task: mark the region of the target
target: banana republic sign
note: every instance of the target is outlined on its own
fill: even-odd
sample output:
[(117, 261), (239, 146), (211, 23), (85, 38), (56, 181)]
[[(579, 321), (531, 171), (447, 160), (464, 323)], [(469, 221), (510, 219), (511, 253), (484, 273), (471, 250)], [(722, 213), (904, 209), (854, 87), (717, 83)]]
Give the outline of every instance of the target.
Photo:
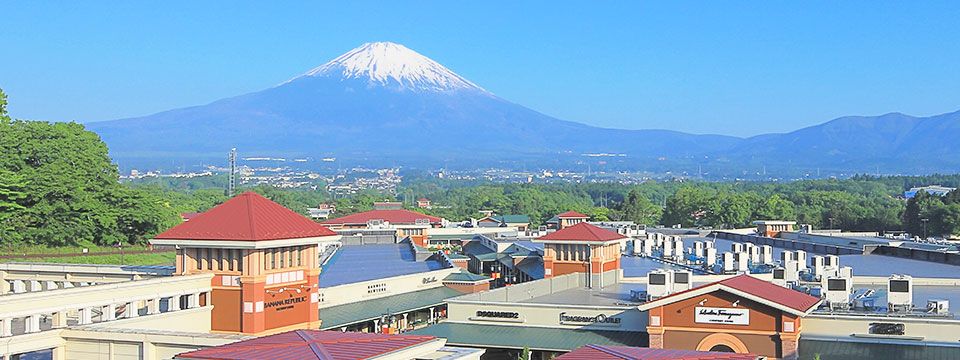
[(579, 325), (586, 324), (596, 324), (618, 326), (621, 324), (621, 318), (612, 316), (608, 316), (604, 314), (600, 314), (593, 316), (569, 315), (565, 312), (561, 312), (559, 315), (559, 320), (560, 324), (575, 324)]
[(264, 309), (275, 308), (275, 311), (281, 311), (293, 308), (296, 304), (301, 303), (306, 301), (307, 297), (303, 296), (304, 297), (297, 297), (284, 299), (265, 302)]

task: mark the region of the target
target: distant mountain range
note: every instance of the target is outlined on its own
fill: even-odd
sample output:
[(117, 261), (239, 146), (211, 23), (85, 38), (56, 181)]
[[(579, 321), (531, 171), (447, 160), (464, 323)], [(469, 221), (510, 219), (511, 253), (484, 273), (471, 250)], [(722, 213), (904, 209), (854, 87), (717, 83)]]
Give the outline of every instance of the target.
[(697, 135), (665, 130), (625, 130), (601, 128), (554, 118), (498, 97), (434, 61), (397, 43), (367, 43), (295, 78), (271, 88), (198, 106), (172, 110), (147, 116), (86, 124), (106, 141), (114, 158), (124, 163), (159, 163), (221, 160), (229, 149), (236, 146), (242, 154), (296, 157), (332, 157), (357, 163), (417, 164), (438, 167), (460, 167), (520, 164), (527, 167), (562, 166), (602, 161), (613, 169), (664, 171), (707, 168), (730, 173), (752, 171), (759, 168), (807, 171), (817, 168), (851, 172), (872, 172), (881, 167), (886, 172), (922, 173), (960, 170), (960, 112), (920, 118), (895, 113), (876, 117), (846, 117), (784, 134), (769, 134), (745, 138), (716, 135)]

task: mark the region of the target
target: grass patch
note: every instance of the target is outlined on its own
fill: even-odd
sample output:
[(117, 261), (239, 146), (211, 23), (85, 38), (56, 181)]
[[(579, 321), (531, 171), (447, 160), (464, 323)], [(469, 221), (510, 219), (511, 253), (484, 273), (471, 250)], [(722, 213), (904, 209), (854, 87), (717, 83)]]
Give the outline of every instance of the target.
[[(87, 249), (89, 254), (108, 252), (118, 252), (120, 249), (110, 246), (82, 245), (73, 246), (51, 247), (40, 245), (18, 245), (11, 247), (0, 247), (0, 255), (36, 254), (72, 254), (83, 255), (83, 249)], [(123, 251), (141, 251), (148, 250), (148, 247), (144, 245), (124, 245)]]
[(120, 254), (100, 255), (91, 255), (67, 257), (34, 258), (16, 259), (7, 259), (6, 262), (34, 262), (57, 263), (82, 264), (132, 265), (174, 265), (176, 253), (173, 251), (168, 252), (163, 252), (139, 254), (124, 254), (122, 257)]

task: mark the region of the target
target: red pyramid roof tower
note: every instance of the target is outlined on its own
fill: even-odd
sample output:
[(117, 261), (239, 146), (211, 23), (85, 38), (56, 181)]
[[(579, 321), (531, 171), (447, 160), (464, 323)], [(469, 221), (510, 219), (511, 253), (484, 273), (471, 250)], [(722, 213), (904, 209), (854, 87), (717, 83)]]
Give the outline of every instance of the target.
[(584, 222), (582, 222), (575, 225), (561, 229), (535, 239), (538, 242), (590, 242), (603, 243), (613, 241), (618, 241), (627, 237), (620, 234), (609, 230), (603, 229), (594, 225)]
[(270, 240), (308, 238), (337, 235), (333, 231), (301, 215), (254, 192), (245, 192), (199, 215), (156, 236), (155, 239), (185, 240), (265, 241)]

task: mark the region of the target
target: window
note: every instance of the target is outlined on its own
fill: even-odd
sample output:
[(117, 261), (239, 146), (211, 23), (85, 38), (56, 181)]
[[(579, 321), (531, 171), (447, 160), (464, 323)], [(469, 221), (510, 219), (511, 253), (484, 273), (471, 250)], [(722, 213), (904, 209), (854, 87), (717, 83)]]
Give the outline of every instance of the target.
[(226, 252), (227, 269), (230, 271), (234, 271), (234, 254), (236, 250), (231, 249), (227, 249)]
[(196, 263), (196, 270), (202, 270), (201, 255), (201, 249), (197, 248), (198, 249), (195, 249), (194, 259)]
[(302, 266), (302, 248), (298, 247), (296, 251), (297, 266)]
[(219, 249), (214, 249), (215, 256), (214, 254), (214, 256), (215, 260), (212, 265), (213, 270), (221, 271), (224, 269), (222, 261), (223, 257), (223, 250), (218, 248)]
[(285, 268), (286, 266), (285, 267), (286, 262), (285, 261), (286, 255), (286, 251), (283, 249), (278, 249), (277, 251), (279, 254), (280, 259), (280, 263), (279, 267), (281, 268)]
[(276, 255), (274, 250), (272, 249), (267, 251), (269, 252), (270, 269), (275, 269), (276, 267)]
[(293, 267), (294, 265), (294, 251), (291, 247), (287, 252), (288, 254), (288, 262), (287, 262), (289, 267)]
[(237, 250), (237, 271), (243, 272), (243, 250)]

